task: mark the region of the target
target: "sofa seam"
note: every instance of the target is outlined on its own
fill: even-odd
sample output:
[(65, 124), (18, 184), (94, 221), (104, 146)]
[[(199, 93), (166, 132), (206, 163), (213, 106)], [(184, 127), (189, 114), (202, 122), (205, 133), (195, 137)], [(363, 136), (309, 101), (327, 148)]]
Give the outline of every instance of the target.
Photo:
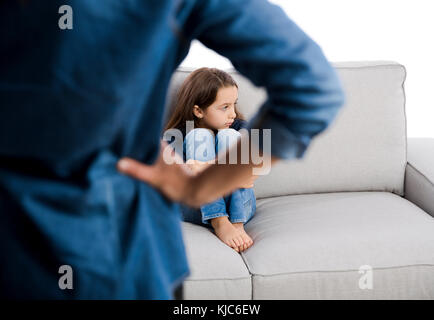
[(370, 190), (354, 191), (344, 190), (342, 191), (329, 191), (319, 192), (299, 193), (295, 193), (279, 195), (268, 196), (259, 198), (256, 199), (258, 200), (269, 199), (279, 197), (293, 196), (306, 195), (328, 194), (337, 193), (356, 193), (371, 192), (384, 193), (388, 193), (396, 195), (401, 197), (402, 196), (392, 191), (378, 190)]
[[(257, 273), (252, 274), (252, 277), (269, 277), (287, 275), (299, 274), (320, 273), (333, 273), (352, 272), (359, 271), (359, 269), (347, 269), (345, 270), (327, 270), (305, 271), (300, 271), (292, 272), (278, 273), (270, 275), (261, 274)], [(426, 266), (430, 267), (434, 267), (434, 264), (414, 264), (410, 265), (397, 266), (383, 267), (372, 267), (372, 270), (382, 270), (395, 269), (413, 267)]]
[(407, 70), (405, 66), (400, 64), (400, 65), (403, 69), (404, 73), (404, 75), (401, 86), (404, 98), (403, 108), (404, 116), (405, 124), (404, 122), (405, 128), (404, 127), (405, 143), (405, 159), (403, 171), (403, 177), (402, 192), (401, 196), (405, 198), (405, 179), (406, 165), (408, 161), (408, 154), (407, 156), (408, 151), (408, 147), (407, 118), (407, 113), (406, 109), (407, 101), (405, 89), (405, 84), (407, 77)]
[[(236, 280), (252, 280), (253, 277), (269, 277), (289, 275), (300, 274), (323, 273), (331, 273), (352, 272), (359, 271), (359, 269), (332, 270), (323, 270), (301, 271), (291, 272), (277, 273), (268, 275), (256, 273), (254, 273), (249, 269), (248, 264), (244, 258), (243, 259), (249, 272), (249, 275), (245, 277), (233, 278), (225, 278), (203, 279), (186, 279), (183, 281), (214, 281), (231, 280), (229, 281)], [(383, 270), (404, 268), (425, 266), (430, 267), (434, 267), (434, 264), (412, 264), (410, 265), (395, 266), (383, 267), (373, 267), (372, 270)], [(253, 281), (252, 282), (252, 290), (253, 288)], [(253, 297), (253, 291), (252, 293), (252, 299)]]
[(434, 182), (430, 179), (424, 174), (420, 171), (414, 166), (409, 162), (407, 162), (407, 165), (417, 173), (420, 175), (434, 188)]
[[(375, 65), (355, 66), (336, 66), (332, 64), (337, 63), (339, 62), (331, 62), (332, 66), (337, 70), (342, 69), (360, 69), (377, 68), (381, 68), (385, 67), (387, 68), (400, 67), (404, 69), (404, 73), (406, 76), (406, 71), (404, 65), (401, 64), (397, 62), (395, 63), (379, 64)], [(178, 67), (176, 71), (182, 72), (189, 73), (193, 71), (198, 68), (190, 67), (180, 67), (182, 66)], [(235, 72), (241, 74), (236, 68), (225, 68), (224, 71), (229, 72)], [(353, 61), (349, 61), (347, 62), (351, 62)], [(355, 61), (353, 62), (357, 62), (359, 61)]]
[(250, 276), (251, 286), (251, 299), (253, 299), (254, 288), (253, 273), (250, 268), (249, 264), (243, 252), (240, 255)]
[(340, 69), (360, 69), (377, 68), (381, 68), (385, 67), (390, 69), (394, 67), (405, 67), (401, 64), (398, 63), (394, 64), (380, 64), (376, 65), (358, 66), (352, 66), (354, 67), (346, 66), (336, 66), (333, 68)]
[(247, 280), (251, 279), (251, 274), (248, 275), (248, 276), (240, 278), (222, 278), (204, 279), (186, 279), (183, 281), (214, 281), (231, 280), (229, 281), (238, 280)]

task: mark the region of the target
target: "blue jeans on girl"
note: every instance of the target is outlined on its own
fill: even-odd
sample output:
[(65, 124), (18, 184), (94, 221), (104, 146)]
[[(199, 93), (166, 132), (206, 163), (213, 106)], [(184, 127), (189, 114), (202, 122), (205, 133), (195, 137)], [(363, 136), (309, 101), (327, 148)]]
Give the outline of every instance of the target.
[[(254, 193), (253, 188), (240, 188), (228, 195), (220, 198), (210, 203), (202, 205), (200, 209), (192, 208), (181, 204), (181, 211), (184, 221), (190, 222), (208, 227), (211, 227), (209, 220), (217, 217), (228, 216), (231, 223), (247, 223), (253, 216), (256, 210), (256, 199)], [(219, 130), (216, 136), (210, 129), (201, 128), (197, 128), (190, 131), (186, 136), (184, 140), (184, 148), (186, 155), (186, 161), (192, 159), (202, 161), (208, 161), (214, 159), (220, 152), (224, 152), (235, 143), (242, 135), (234, 129), (230, 128)]]

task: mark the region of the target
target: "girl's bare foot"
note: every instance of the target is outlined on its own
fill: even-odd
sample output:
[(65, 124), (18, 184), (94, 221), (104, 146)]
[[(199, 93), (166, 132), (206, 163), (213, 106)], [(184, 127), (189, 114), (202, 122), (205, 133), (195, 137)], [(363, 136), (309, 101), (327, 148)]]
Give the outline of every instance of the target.
[(243, 231), (239, 228), (235, 227), (229, 220), (227, 216), (222, 217), (211, 219), (211, 224), (214, 229), (215, 233), (220, 240), (238, 252), (242, 252), (246, 249), (243, 248), (248, 247), (245, 241), (246, 237), (244, 236)]
[(253, 243), (253, 241), (249, 235), (248, 235), (244, 229), (244, 227), (243, 223), (233, 223), (233, 226), (242, 232), (241, 233), (241, 234), (244, 241), (244, 246), (243, 251), (250, 247)]

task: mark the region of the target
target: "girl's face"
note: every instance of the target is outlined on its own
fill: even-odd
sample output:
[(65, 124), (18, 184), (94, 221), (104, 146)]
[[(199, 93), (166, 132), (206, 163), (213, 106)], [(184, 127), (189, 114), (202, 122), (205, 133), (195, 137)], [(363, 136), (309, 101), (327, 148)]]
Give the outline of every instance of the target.
[(198, 106), (194, 106), (194, 110), (193, 111), (198, 118), (200, 118), (200, 124), (204, 127), (217, 130), (220, 129), (229, 128), (236, 116), (235, 107), (237, 103), (238, 97), (238, 89), (234, 85), (229, 87), (224, 87), (219, 89), (217, 94), (216, 101), (212, 104), (205, 110), (200, 109)]

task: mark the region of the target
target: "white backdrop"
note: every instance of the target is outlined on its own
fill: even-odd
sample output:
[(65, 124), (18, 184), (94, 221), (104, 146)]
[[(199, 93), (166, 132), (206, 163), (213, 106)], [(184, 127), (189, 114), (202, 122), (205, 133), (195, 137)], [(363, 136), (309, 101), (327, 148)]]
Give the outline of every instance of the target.
[[(405, 65), (407, 72), (405, 87), (406, 95), (407, 132), (409, 137), (434, 137), (434, 80), (434, 0), (318, 0), (269, 0), (275, 4), (281, 6), (288, 16), (294, 21), (313, 39), (318, 43), (329, 60), (333, 62), (342, 61), (367, 60), (392, 60)], [(204, 46), (200, 42), (195, 40), (192, 44), (189, 54), (180, 65), (197, 68), (205, 66), (224, 69), (232, 67), (230, 61)]]

